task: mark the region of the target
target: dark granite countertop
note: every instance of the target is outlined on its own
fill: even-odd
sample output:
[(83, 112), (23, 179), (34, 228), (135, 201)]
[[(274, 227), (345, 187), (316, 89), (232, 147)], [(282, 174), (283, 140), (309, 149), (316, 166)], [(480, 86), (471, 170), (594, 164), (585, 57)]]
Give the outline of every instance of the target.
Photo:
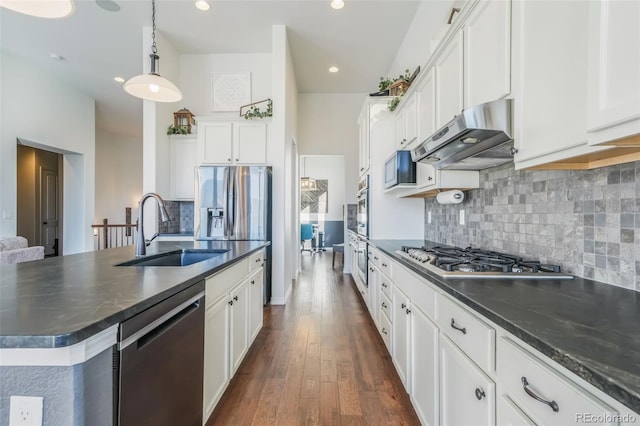
[(230, 249), (228, 252), (205, 261), (182, 267), (155, 267), (113, 266), (119, 263), (135, 258), (135, 247), (131, 246), (45, 259), (40, 261), (0, 266), (0, 348), (44, 348), (65, 347), (82, 341), (130, 317), (196, 283), (217, 271), (268, 245), (267, 241), (167, 241), (154, 243), (146, 249), (148, 255), (186, 248)]
[(441, 289), (560, 364), (594, 386), (634, 411), (640, 414), (640, 293), (611, 285), (577, 277), (571, 280), (499, 279), (443, 279), (395, 254), (401, 245), (420, 246), (433, 246), (437, 243), (419, 240), (373, 240), (372, 244), (386, 254), (419, 274)]

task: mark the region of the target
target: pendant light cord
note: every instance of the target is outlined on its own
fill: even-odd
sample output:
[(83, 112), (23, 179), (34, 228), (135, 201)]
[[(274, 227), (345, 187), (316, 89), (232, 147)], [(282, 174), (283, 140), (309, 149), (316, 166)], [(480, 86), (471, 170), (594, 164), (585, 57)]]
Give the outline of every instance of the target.
[(155, 0), (152, 0), (152, 53), (157, 55), (156, 37), (155, 33), (156, 29), (155, 18), (156, 13)]

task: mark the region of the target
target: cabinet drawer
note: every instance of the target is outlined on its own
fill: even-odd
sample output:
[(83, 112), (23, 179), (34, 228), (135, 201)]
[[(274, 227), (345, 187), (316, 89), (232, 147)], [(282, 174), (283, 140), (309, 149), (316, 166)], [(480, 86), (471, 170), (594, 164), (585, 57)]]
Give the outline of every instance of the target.
[(265, 253), (264, 249), (254, 253), (250, 255), (248, 259), (249, 267), (249, 272), (252, 272), (263, 266), (263, 265), (265, 258)]
[(381, 311), (387, 318), (390, 322), (392, 317), (391, 312), (391, 303), (390, 298), (389, 298), (383, 293), (382, 292), (381, 303)]
[(385, 274), (388, 278), (393, 278), (392, 271), (392, 262), (390, 258), (384, 255), (381, 254), (379, 255), (380, 259), (380, 269), (384, 275)]
[(237, 263), (209, 277), (205, 281), (205, 304), (207, 308), (215, 302), (222, 296), (228, 293), (233, 287), (247, 276), (249, 270), (248, 267), (248, 259), (245, 258)]
[(412, 305), (417, 306), (432, 320), (435, 321), (435, 307), (436, 293), (430, 286), (425, 279), (408, 270), (401, 265), (395, 263), (394, 268), (394, 286), (401, 289), (411, 301)]
[(462, 307), (457, 304), (444, 295), (440, 295), (438, 299), (438, 324), (441, 330), (448, 336), (481, 368), (487, 372), (492, 372), (495, 364), (495, 330)]
[(380, 255), (379, 251), (374, 248), (373, 249), (371, 245), (369, 248), (368, 255), (369, 261), (377, 267), (380, 268)]
[[(592, 395), (542, 362), (534, 355), (507, 337), (501, 337), (497, 345), (497, 376), (505, 391), (512, 400), (532, 419), (539, 424), (560, 424), (565, 425), (579, 423), (578, 414), (583, 413), (593, 415), (592, 419), (601, 416), (602, 420), (615, 419), (617, 414), (613, 409), (597, 399)], [(618, 424), (616, 423), (591, 423), (595, 424)], [(535, 396), (545, 401), (538, 401)], [(527, 385), (528, 393), (525, 387), (525, 382)]]
[(392, 296), (391, 293), (392, 281), (386, 276), (384, 274), (380, 274), (380, 284), (382, 293), (387, 296), (387, 297), (390, 301)]
[(390, 354), (391, 352), (391, 336), (392, 328), (391, 323), (389, 319), (386, 315), (381, 315), (380, 326), (380, 332), (386, 347)]

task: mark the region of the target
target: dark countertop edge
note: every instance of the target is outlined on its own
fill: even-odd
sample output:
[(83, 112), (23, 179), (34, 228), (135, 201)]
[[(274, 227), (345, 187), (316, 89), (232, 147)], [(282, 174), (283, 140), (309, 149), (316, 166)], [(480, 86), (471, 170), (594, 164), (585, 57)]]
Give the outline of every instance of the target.
[(96, 334), (137, 314), (193, 285), (219, 271), (233, 265), (253, 253), (270, 245), (270, 241), (266, 241), (261, 246), (242, 252), (242, 254), (199, 274), (168, 289), (144, 300), (128, 308), (118, 312), (86, 327), (65, 334), (40, 336), (38, 335), (0, 336), (0, 349), (26, 349), (31, 348), (48, 349), (68, 347), (80, 343)]
[(635, 412), (640, 414), (640, 395), (633, 392), (596, 370), (591, 368), (582, 361), (570, 354), (564, 352), (524, 329), (514, 324), (507, 319), (478, 303), (471, 298), (450, 287), (440, 277), (425, 270), (419, 269), (403, 258), (381, 246), (376, 245), (375, 240), (369, 242), (387, 255), (419, 275), (427, 279), (428, 281), (501, 327), (581, 378), (601, 391)]

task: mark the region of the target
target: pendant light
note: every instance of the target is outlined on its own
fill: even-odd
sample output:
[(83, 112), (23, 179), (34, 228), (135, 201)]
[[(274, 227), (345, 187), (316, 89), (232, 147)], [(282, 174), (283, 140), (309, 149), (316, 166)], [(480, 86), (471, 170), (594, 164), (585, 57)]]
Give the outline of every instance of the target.
[[(310, 191), (317, 190), (317, 184), (316, 180), (310, 177), (306, 176), (300, 178), (300, 185), (301, 191)], [(306, 174), (306, 158), (307, 157), (303, 158), (303, 174)]]
[(50, 0), (44, 1), (22, 0), (0, 0), (0, 6), (13, 11), (31, 16), (43, 18), (63, 18), (73, 13), (74, 9), (74, 4), (72, 0)]
[(143, 99), (159, 102), (176, 102), (182, 100), (182, 93), (175, 85), (168, 80), (160, 76), (156, 71), (156, 67), (159, 57), (157, 54), (157, 49), (155, 35), (156, 28), (155, 21), (155, 0), (152, 0), (152, 53), (149, 55), (151, 59), (151, 69), (149, 74), (143, 74), (130, 78), (123, 86), (124, 90), (131, 95)]

